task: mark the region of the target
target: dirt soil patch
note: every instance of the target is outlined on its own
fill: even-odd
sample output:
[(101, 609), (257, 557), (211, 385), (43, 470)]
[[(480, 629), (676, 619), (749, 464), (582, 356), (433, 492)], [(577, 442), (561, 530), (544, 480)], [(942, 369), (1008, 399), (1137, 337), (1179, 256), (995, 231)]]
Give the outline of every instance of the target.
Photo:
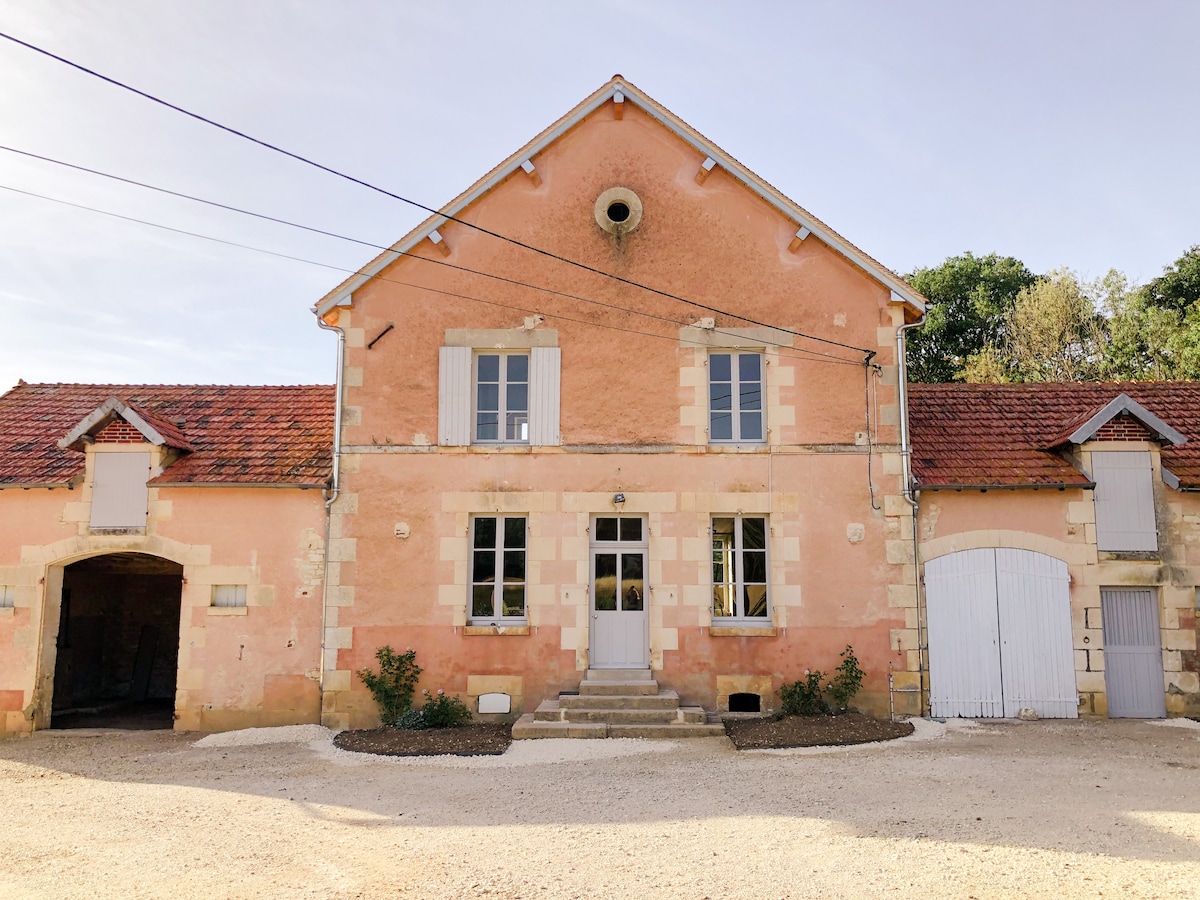
[(512, 742), (511, 725), (488, 723), (472, 723), (461, 727), (414, 730), (385, 726), (369, 730), (344, 731), (335, 736), (334, 745), (344, 750), (388, 756), (420, 756), (447, 755), (470, 756), (503, 754)]
[(766, 749), (857, 744), (889, 740), (913, 734), (914, 726), (908, 722), (891, 722), (852, 712), (834, 716), (786, 716), (725, 721), (726, 731), (730, 739), (738, 749)]

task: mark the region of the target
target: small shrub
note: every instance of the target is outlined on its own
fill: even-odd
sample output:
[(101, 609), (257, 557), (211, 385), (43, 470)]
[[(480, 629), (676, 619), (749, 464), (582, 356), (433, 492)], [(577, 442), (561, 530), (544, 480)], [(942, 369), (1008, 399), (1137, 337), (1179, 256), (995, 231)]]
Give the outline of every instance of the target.
[(358, 676), (371, 692), (380, 712), (381, 719), (385, 725), (395, 725), (412, 707), (412, 699), (421, 669), (415, 662), (415, 651), (411, 649), (402, 654), (397, 654), (390, 646), (386, 645), (377, 649), (375, 657), (381, 667), (378, 673), (365, 668), (358, 671)]
[(421, 730), (426, 727), (424, 718), (421, 709), (411, 708), (400, 715), (394, 724), (395, 728), (406, 730)]
[(429, 696), (420, 712), (424, 727), (437, 729), (461, 726), (471, 721), (472, 713), (468, 706), (459, 698), (444, 694), (443, 690), (438, 690), (436, 694)]
[(829, 713), (829, 707), (822, 696), (821, 683), (825, 675), (819, 670), (806, 671), (805, 678), (782, 686), (781, 693), (783, 711), (786, 715), (809, 716), (823, 715)]
[(845, 709), (850, 701), (859, 690), (863, 680), (864, 674), (850, 644), (841, 653), (842, 661), (837, 668), (828, 688), (828, 693), (835, 707), (839, 709)]

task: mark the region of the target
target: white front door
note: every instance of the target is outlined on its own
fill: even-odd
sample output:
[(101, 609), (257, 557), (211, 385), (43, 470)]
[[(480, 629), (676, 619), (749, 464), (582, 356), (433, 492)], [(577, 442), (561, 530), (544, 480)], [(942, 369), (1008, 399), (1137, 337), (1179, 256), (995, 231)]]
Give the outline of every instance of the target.
[(595, 517), (592, 524), (590, 561), (591, 577), (589, 588), (591, 621), (590, 638), (590, 668), (649, 668), (647, 557), (647, 532), (645, 520), (639, 517)]

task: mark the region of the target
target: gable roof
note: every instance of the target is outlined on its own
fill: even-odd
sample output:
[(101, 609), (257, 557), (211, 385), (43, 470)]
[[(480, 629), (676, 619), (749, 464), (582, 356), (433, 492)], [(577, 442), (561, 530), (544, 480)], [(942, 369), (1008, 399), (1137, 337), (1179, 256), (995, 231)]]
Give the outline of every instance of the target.
[(189, 452), (193, 449), (176, 425), (152, 413), (139, 410), (115, 397), (111, 397), (86, 416), (56, 444), (61, 449), (80, 449), (79, 443), (86, 437), (94, 437), (116, 418), (120, 418), (136, 429), (148, 443), (158, 446), (164, 445)]
[(132, 385), (20, 384), (0, 397), (0, 486), (62, 486), (82, 477), (85, 455), (58, 443), (115, 400), (114, 404), (94, 422), (94, 426), (121, 407), (139, 417), (170, 446), (191, 450), (170, 464), (150, 484), (265, 485), (324, 487), (331, 474), (335, 390), (333, 386)]
[(312, 310), (321, 317), (338, 305), (347, 303), (352, 293), (397, 259), (411, 251), (452, 217), (457, 217), (474, 202), (498, 185), (602, 105), (611, 101), (632, 103), (730, 175), (804, 230), (841, 254), (891, 290), (893, 301), (906, 303), (918, 312), (924, 312), (927, 300), (898, 275), (871, 257), (725, 152), (677, 116), (619, 75), (611, 80), (493, 169), (435, 214), (431, 215), (401, 239), (323, 297)]
[(1092, 486), (1092, 481), (1054, 448), (1091, 439), (1103, 424), (1126, 411), (1170, 443), (1160, 451), (1165, 481), (1186, 490), (1200, 490), (1200, 396), (1200, 382), (1151, 382), (1000, 385), (956, 384), (913, 384), (909, 386), (912, 470), (919, 489), (947, 488)]

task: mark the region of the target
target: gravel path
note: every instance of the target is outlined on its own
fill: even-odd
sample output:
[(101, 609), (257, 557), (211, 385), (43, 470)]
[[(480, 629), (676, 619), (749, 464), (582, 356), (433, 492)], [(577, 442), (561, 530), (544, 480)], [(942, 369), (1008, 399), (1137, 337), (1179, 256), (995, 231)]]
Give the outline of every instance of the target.
[(1040, 897), (1199, 897), (1200, 893), (1200, 730), (1128, 721), (922, 724), (906, 741), (825, 752), (737, 754), (723, 738), (661, 743), (634, 741), (518, 741), (504, 757), (428, 760), (366, 758), (334, 749), (324, 729), (270, 729), (204, 738), (160, 732), (93, 733), (51, 732), (0, 743), (0, 898), (72, 898), (577, 898)]

